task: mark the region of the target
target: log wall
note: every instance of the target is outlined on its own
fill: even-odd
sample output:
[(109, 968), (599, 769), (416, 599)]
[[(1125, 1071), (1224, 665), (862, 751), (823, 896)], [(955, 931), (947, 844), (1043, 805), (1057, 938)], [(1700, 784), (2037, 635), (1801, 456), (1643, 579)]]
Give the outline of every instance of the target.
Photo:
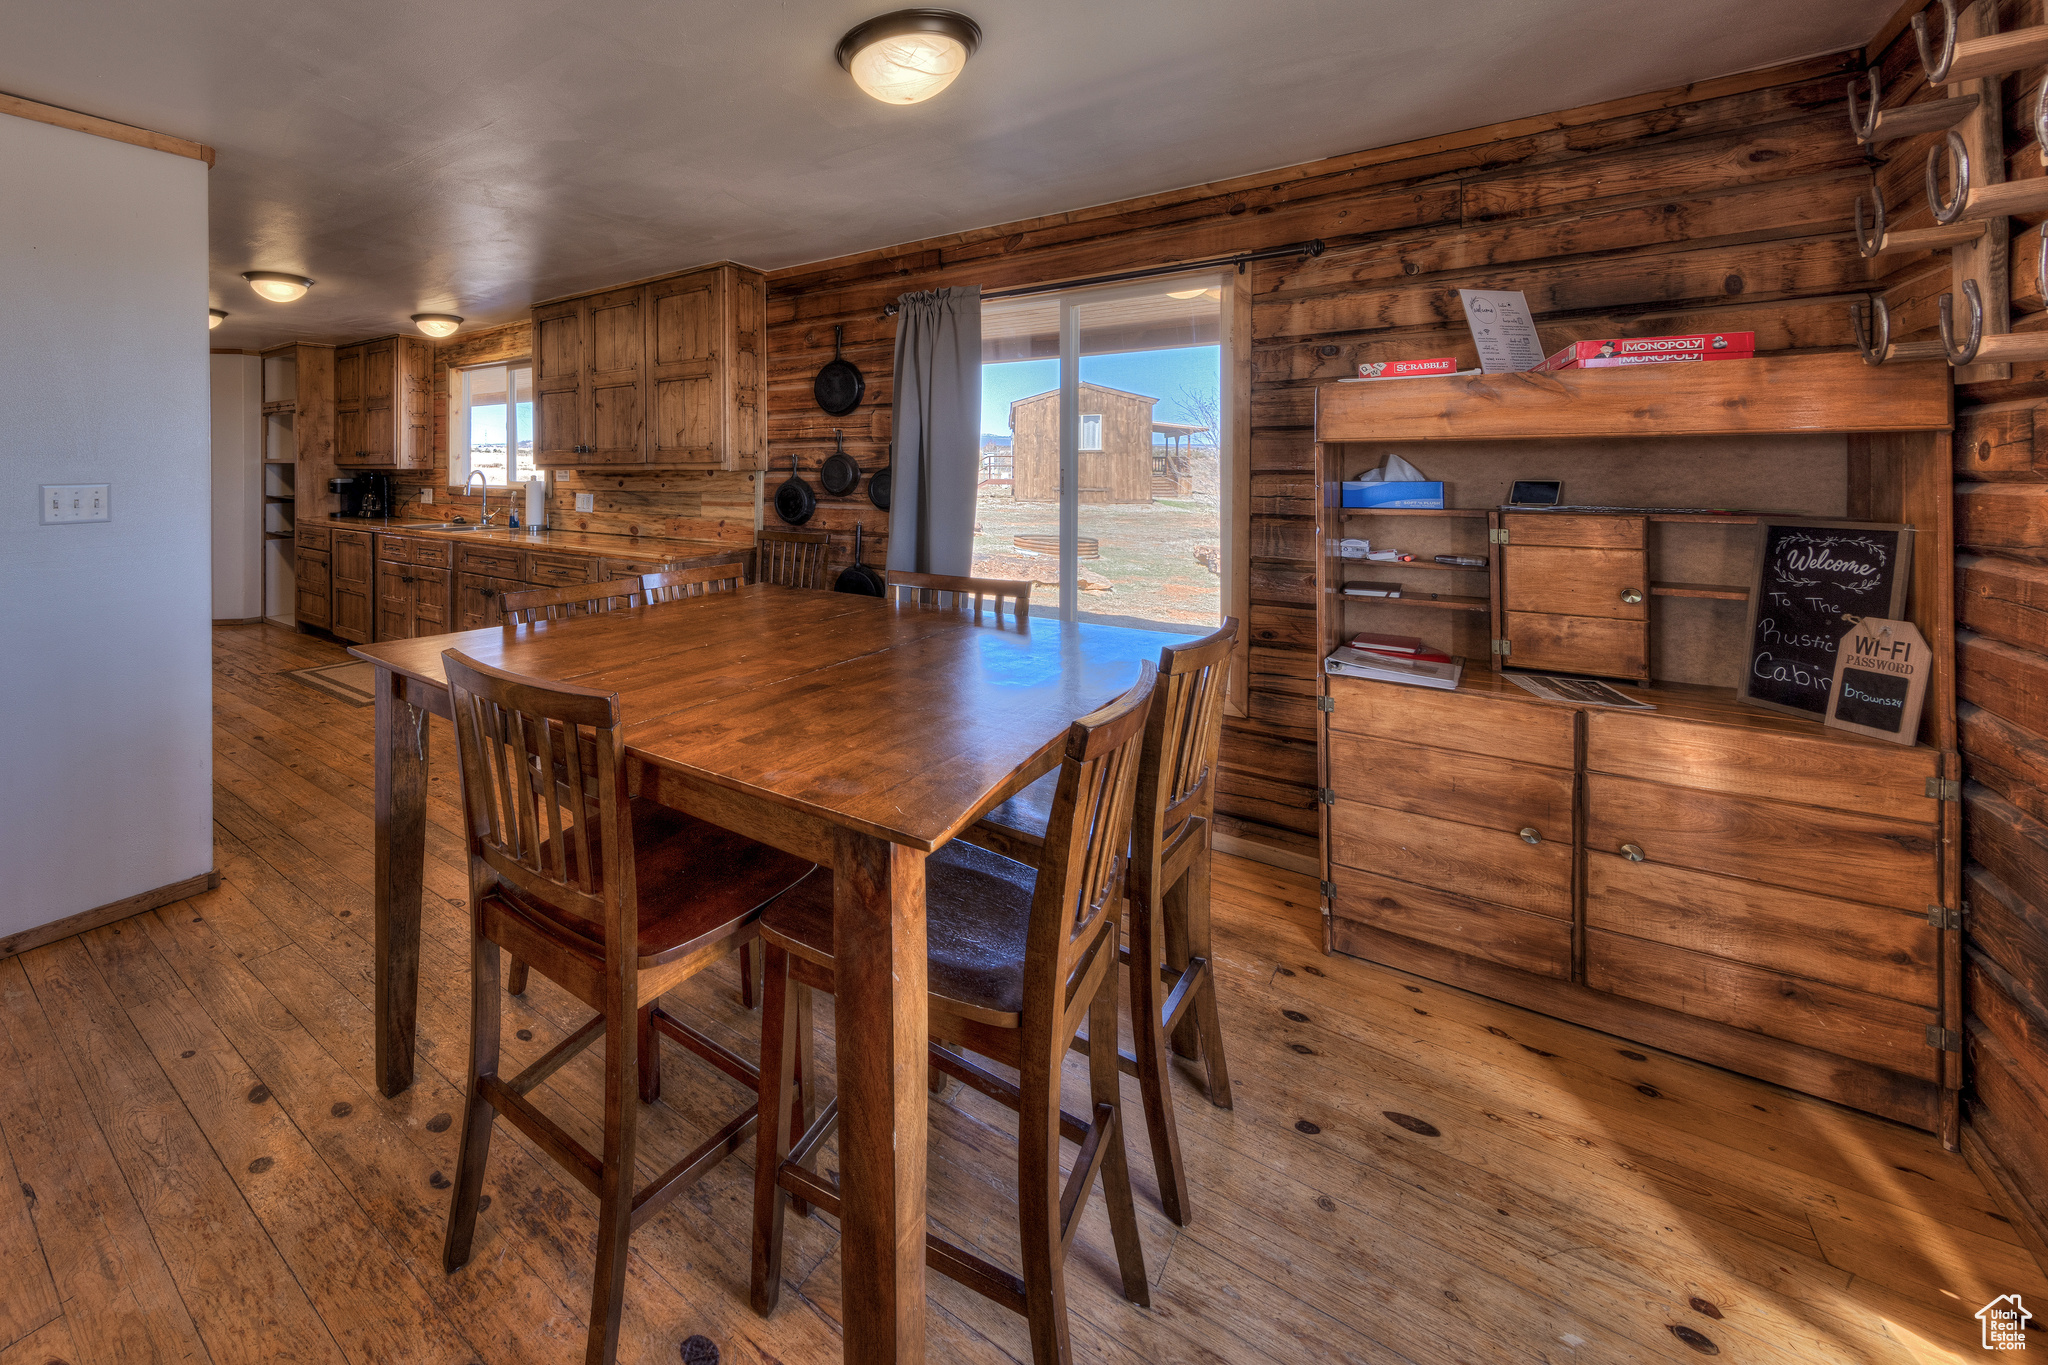
[[(2006, 1199), (2020, 1233), (2038, 1258), (2048, 1262), (2048, 363), (2014, 364), (2010, 381), (1959, 386), (1955, 448), (1959, 727), (1967, 780), (1963, 792), (1966, 865), (1966, 1039), (1970, 1084), (1964, 1150)], [(1935, 337), (1935, 300), (1952, 285), (1947, 253), (1872, 262), (1871, 276), (1892, 309), (1895, 336)], [(1930, 136), (1882, 144), (1876, 174), (1900, 229), (1932, 224), (1922, 185)], [(2038, 67), (2011, 74), (2002, 82), (2007, 179), (2043, 176), (2042, 153), (2030, 124), (2045, 71)], [(2042, 216), (2011, 221), (2014, 331), (2048, 329), (2035, 269)], [(1921, 77), (1916, 45), (1901, 16), (1895, 36), (1873, 46), (1872, 61), (1881, 71), (1887, 106), (1941, 97)], [(2048, 23), (2042, 0), (2006, 0), (1998, 5), (2001, 32)], [(1935, 33), (1941, 23), (1939, 7), (1929, 6)]]
[[(1223, 831), (1311, 859), (1315, 851), (1314, 648), (1311, 457), (1314, 386), (1352, 373), (1361, 361), (1454, 354), (1476, 364), (1454, 291), (1463, 286), (1526, 291), (1548, 347), (1587, 337), (1752, 329), (1763, 352), (1849, 347), (1847, 302), (1865, 289), (1865, 269), (1848, 230), (1851, 207), (1870, 170), (1843, 117), (1842, 90), (1861, 53), (1844, 54), (1203, 186), (786, 269), (770, 274), (771, 448), (783, 469), (794, 452), (811, 468), (829, 451), (835, 425), (869, 473), (887, 463), (894, 325), (881, 308), (903, 292), (974, 283), (992, 289), (1200, 259), (1320, 237), (1329, 249), (1319, 260), (1262, 262), (1251, 269), (1251, 507), (1243, 530), (1249, 555), (1250, 715), (1227, 723), (1218, 808)], [(867, 401), (850, 417), (830, 419), (811, 403), (811, 376), (832, 354), (835, 324), (869, 382)], [(815, 525), (849, 533), (857, 516), (874, 532), (881, 518), (858, 492), (853, 500), (823, 498)]]

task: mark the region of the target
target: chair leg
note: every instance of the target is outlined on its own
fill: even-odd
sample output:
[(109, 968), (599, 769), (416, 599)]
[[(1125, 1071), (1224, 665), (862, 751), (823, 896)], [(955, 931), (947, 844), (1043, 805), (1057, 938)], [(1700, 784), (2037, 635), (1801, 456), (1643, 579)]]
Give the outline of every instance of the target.
[(512, 957), (506, 979), (506, 993), (513, 996), (523, 996), (528, 985), (529, 965), (516, 957)]
[(499, 1062), (501, 1007), (499, 996), (499, 946), (479, 936), (473, 939), (472, 966), (472, 1010), (469, 1073), (449, 1216), (444, 1235), (444, 1269), (452, 1274), (469, 1260), (496, 1111), (481, 1095), (481, 1078), (496, 1074)]
[[(1021, 1069), (1018, 1148), (1018, 1204), (1022, 1275), (1034, 1365), (1071, 1365), (1071, 1352), (1064, 1281), (1060, 1201), (1061, 1187), (1059, 1115), (1060, 1060), (1052, 1058), (1048, 1070), (1037, 1069), (1029, 1056)], [(1115, 1049), (1090, 1049), (1109, 1056), (1114, 1067)]]
[[(1089, 1066), (1092, 1108), (1098, 1119), (1106, 1105), (1115, 1130), (1104, 1138), (1111, 1146), (1101, 1166), (1101, 1180), (1126, 1300), (1143, 1307), (1149, 1305), (1149, 1287), (1131, 1187), (1120, 1095), (1120, 1071), (1116, 1047), (1090, 1047)], [(1110, 971), (1090, 1008), (1090, 1037), (1115, 1039), (1118, 1025), (1118, 973)], [(1178, 1172), (1177, 1152), (1173, 1168)], [(1171, 1123), (1170, 1103), (1166, 1112)]]
[[(794, 980), (790, 983), (789, 1028), (794, 1036), (794, 1062), (790, 1074), (795, 1093), (790, 1106), (792, 1133), (790, 1145), (801, 1135), (808, 1133), (817, 1116), (818, 1094), (813, 1055), (814, 1041), (814, 994), (810, 985)], [(805, 1199), (792, 1195), (788, 1199), (788, 1209), (796, 1218), (810, 1217), (812, 1207)]]
[(757, 939), (742, 944), (738, 951), (740, 982), (740, 1002), (743, 1008), (751, 1010), (762, 1002), (756, 983), (756, 961), (764, 946)]
[[(1190, 926), (1191, 876), (1184, 875), (1161, 894), (1161, 918), (1163, 922), (1166, 966), (1177, 976), (1185, 972), (1191, 959)], [(1172, 1032), (1170, 1046), (1174, 1055), (1190, 1061), (1199, 1058), (1199, 1035), (1193, 1019), (1184, 1014), (1181, 1022)]]
[(635, 1017), (613, 1017), (608, 1020), (605, 1041), (605, 1109), (603, 1167), (599, 1190), (599, 1228), (589, 1332), (586, 1345), (585, 1365), (614, 1365), (619, 1341), (631, 1226), (631, 1206), (636, 1184), (635, 1154), (638, 1113), (630, 1088), (636, 1084), (638, 1034), (645, 1016), (636, 1010)]
[[(760, 1051), (750, 1303), (757, 1314), (767, 1318), (779, 1302), (786, 1193), (778, 1182), (779, 1169), (794, 1142), (793, 1128), (802, 1110), (802, 1098), (790, 1094), (800, 1058), (799, 1034), (797, 1001), (792, 998), (786, 952), (764, 943), (762, 1042)], [(807, 995), (808, 989), (798, 984), (796, 990)]]
[(639, 1097), (643, 1103), (653, 1104), (661, 1097), (661, 1053), (659, 1036), (652, 1027), (652, 1012), (655, 1005), (651, 1002), (641, 1008), (637, 1017), (637, 1076)]
[[(1162, 1023), (1166, 994), (1159, 970), (1164, 945), (1163, 916), (1144, 889), (1131, 899), (1131, 996), (1130, 1015), (1140, 1091), (1162, 1210), (1175, 1225), (1188, 1226), (1192, 1217), (1190, 1192), (1181, 1157), (1171, 1091), (1167, 1035)], [(1090, 1038), (1097, 1036), (1091, 1015)]]
[(1218, 1004), (1212, 938), (1209, 851), (1205, 846), (1195, 857), (1185, 876), (1185, 903), (1187, 918), (1187, 937), (1190, 953), (1206, 964), (1205, 975), (1189, 1011), (1199, 1032), (1207, 1077), (1208, 1098), (1215, 1107), (1230, 1109), (1234, 1107)]

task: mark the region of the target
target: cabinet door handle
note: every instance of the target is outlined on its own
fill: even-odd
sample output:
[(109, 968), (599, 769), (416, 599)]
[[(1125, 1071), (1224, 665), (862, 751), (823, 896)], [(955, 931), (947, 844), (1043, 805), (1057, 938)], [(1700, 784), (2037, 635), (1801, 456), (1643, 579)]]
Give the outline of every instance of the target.
[(1519, 836), (1524, 842), (1533, 846), (1538, 845), (1542, 842), (1540, 832), (1533, 827), (1523, 827), (1519, 832)]
[(1621, 601), (1627, 604), (1638, 604), (1643, 601), (1644, 594), (1640, 589), (1631, 587), (1623, 590), (1620, 595)]
[(1623, 843), (1620, 847), (1619, 851), (1624, 858), (1632, 862), (1645, 862), (1645, 852), (1639, 845), (1632, 843)]

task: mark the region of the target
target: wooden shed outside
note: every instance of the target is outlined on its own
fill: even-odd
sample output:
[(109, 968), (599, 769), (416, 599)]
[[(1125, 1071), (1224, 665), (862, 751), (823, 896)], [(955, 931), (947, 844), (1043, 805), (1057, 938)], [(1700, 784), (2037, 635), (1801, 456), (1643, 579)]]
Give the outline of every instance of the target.
[[(1078, 387), (1083, 421), (1079, 499), (1083, 503), (1144, 503), (1153, 500), (1152, 414), (1157, 398), (1084, 382)], [(1060, 392), (1056, 389), (1014, 401), (1010, 410), (1014, 465), (1014, 497), (1021, 501), (1052, 502), (1058, 499), (1060, 435)], [(1091, 417), (1099, 417), (1099, 441), (1095, 437)]]

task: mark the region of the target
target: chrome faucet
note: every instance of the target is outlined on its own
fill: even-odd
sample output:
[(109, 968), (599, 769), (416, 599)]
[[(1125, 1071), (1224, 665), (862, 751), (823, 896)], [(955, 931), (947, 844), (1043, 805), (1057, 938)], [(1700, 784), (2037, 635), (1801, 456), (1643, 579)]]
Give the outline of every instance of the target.
[(482, 506), (479, 523), (483, 527), (490, 527), (492, 514), (488, 510), (488, 497), (489, 485), (487, 476), (480, 470), (473, 470), (465, 483), (464, 493), (466, 495), (472, 482), (478, 479), (483, 479)]

